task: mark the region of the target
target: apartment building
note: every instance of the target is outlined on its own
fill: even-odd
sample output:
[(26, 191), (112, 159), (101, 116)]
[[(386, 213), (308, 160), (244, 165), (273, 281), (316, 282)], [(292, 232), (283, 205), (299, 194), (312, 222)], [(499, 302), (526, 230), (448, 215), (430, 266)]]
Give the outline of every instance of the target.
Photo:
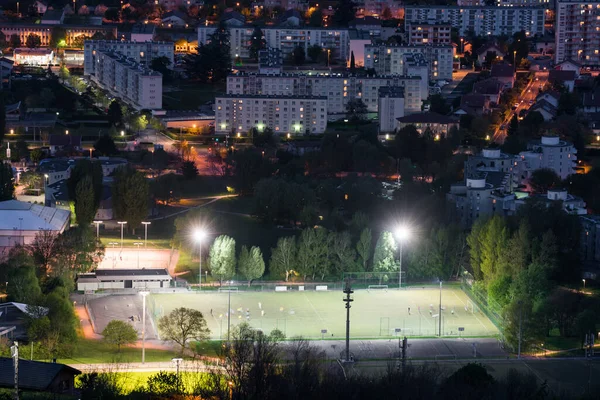
[(138, 110), (147, 109), (154, 110), (162, 108), (162, 75), (118, 53), (110, 51), (96, 51), (96, 62), (93, 69), (88, 71), (92, 81), (108, 91), (113, 95)]
[(408, 55), (415, 53), (422, 53), (429, 67), (429, 80), (452, 80), (454, 46), (450, 45), (436, 45), (432, 44), (424, 45), (395, 45), (375, 44), (365, 46), (365, 69), (374, 69), (378, 75), (399, 75), (405, 73), (404, 59)]
[(420, 112), (423, 99), (423, 86), (427, 91), (427, 82), (418, 76), (389, 76), (361, 77), (340, 74), (326, 75), (285, 74), (277, 75), (251, 74), (239, 73), (227, 77), (227, 93), (231, 95), (310, 96), (320, 96), (328, 98), (328, 114), (342, 114), (346, 112), (346, 104), (353, 99), (362, 99), (370, 112), (378, 112), (379, 92), (380, 87), (397, 86), (403, 86), (405, 91), (404, 102), (404, 110), (405, 114)]
[(364, 6), (359, 7), (365, 11), (363, 11), (364, 15), (372, 16), (377, 17), (381, 17), (385, 9), (389, 9), (393, 17), (397, 17), (402, 7), (402, 2), (399, 0), (364, 0)]
[[(346, 62), (349, 58), (349, 37), (347, 29), (304, 27), (274, 27), (266, 26), (261, 28), (265, 38), (267, 47), (281, 50), (283, 57), (288, 57), (296, 47), (301, 47), (306, 51), (310, 46), (317, 45), (330, 51), (330, 58)], [(251, 37), (255, 27), (250, 25), (238, 26), (227, 26), (230, 34), (230, 50), (232, 59), (239, 57), (243, 59), (250, 58), (250, 47)], [(198, 26), (198, 43), (206, 44), (210, 41), (210, 37), (217, 28), (213, 25)]]
[(406, 25), (406, 31), (408, 35), (408, 41), (409, 45), (435, 44), (450, 45), (451, 43), (451, 25), (447, 23), (411, 23)]
[(511, 36), (515, 33), (525, 31), (528, 36), (544, 36), (545, 6), (537, 6), (510, 7), (502, 6), (448, 6), (416, 5), (405, 7), (405, 26), (408, 30), (411, 24), (424, 23), (448, 23), (454, 28), (458, 29), (461, 36), (473, 31), (478, 36), (496, 36), (507, 35)]
[(514, 174), (519, 183), (525, 183), (530, 177), (533, 172), (538, 169), (545, 168), (551, 169), (556, 172), (559, 177), (564, 180), (570, 175), (575, 173), (575, 168), (577, 161), (577, 151), (572, 143), (561, 140), (559, 137), (551, 136), (544, 136), (539, 140), (533, 141), (528, 144), (528, 150), (520, 153), (515, 159)]
[(389, 87), (383, 87), (379, 88), (378, 118), (379, 124), (379, 133), (393, 132), (397, 127), (398, 123), (397, 119), (404, 116), (404, 88), (400, 86), (393, 86)]
[(326, 97), (320, 96), (306, 96), (294, 95), (288, 96), (248, 95), (230, 94), (216, 97), (215, 102), (215, 130), (217, 134), (234, 134), (238, 136), (246, 135), (251, 129), (255, 128), (261, 131), (268, 127), (278, 134), (302, 135), (307, 134), (321, 134), (325, 132), (327, 125), (327, 112), (328, 102)]
[(144, 42), (126, 41), (86, 40), (84, 44), (84, 74), (87, 75), (94, 73), (94, 68), (97, 58), (97, 52), (104, 52), (108, 51), (117, 53), (140, 64), (149, 65), (153, 59), (160, 57), (167, 57), (171, 62), (170, 66), (172, 67), (174, 63), (174, 44), (171, 42)]
[(26, 43), (27, 38), (30, 34), (39, 35), (41, 42), (41, 47), (46, 47), (50, 45), (52, 28), (57, 27), (63, 28), (66, 34), (65, 41), (67, 46), (71, 46), (74, 41), (82, 37), (92, 37), (94, 34), (99, 33), (116, 37), (117, 33), (117, 28), (112, 26), (104, 26), (88, 25), (84, 26), (57, 24), (53, 25), (41, 24), (11, 23), (13, 22), (0, 22), (0, 30), (8, 41), (12, 35), (17, 35), (23, 45)]
[(556, 43), (555, 62), (559, 63), (566, 60), (574, 60), (585, 66), (600, 66), (600, 1), (591, 1), (557, 0), (556, 7), (555, 41)]

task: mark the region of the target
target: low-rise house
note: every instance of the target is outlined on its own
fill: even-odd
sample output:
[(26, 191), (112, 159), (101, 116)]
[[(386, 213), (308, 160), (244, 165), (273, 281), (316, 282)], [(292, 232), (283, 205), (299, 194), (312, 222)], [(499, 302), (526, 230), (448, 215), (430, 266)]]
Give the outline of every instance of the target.
[(164, 14), (161, 20), (162, 26), (175, 27), (186, 27), (188, 24), (188, 19), (187, 15), (179, 11), (175, 10), (176, 11), (170, 11)]
[(515, 75), (514, 66), (509, 64), (501, 63), (497, 63), (492, 66), (490, 73), (490, 77), (495, 78), (503, 84), (503, 89), (511, 89), (514, 85), (515, 79)]
[(498, 45), (494, 43), (488, 43), (476, 50), (477, 58), (479, 64), (483, 64), (488, 56), (496, 58), (502, 58), (506, 55), (502, 49)]
[(169, 288), (172, 279), (166, 269), (99, 269), (94, 272), (79, 274), (77, 277), (77, 291), (91, 291), (111, 289), (131, 289), (135, 288), (142, 289), (148, 289)]
[(489, 108), (489, 103), (485, 95), (481, 94), (468, 94), (462, 96), (461, 99), (460, 108), (470, 115), (474, 115), (479, 116), (483, 115)]
[(600, 112), (600, 88), (596, 88), (594, 91), (583, 94), (582, 103), (582, 108), (585, 113), (595, 113)]
[(553, 84), (558, 84), (562, 85), (570, 92), (572, 92), (575, 86), (575, 81), (577, 77), (577, 72), (570, 70), (558, 70), (554, 69), (549, 71), (548, 83)]
[(547, 100), (543, 99), (536, 102), (529, 110), (529, 112), (535, 111), (540, 113), (543, 117), (545, 121), (549, 121), (557, 117), (557, 108)]
[(64, 134), (66, 135), (58, 134), (50, 135), (49, 141), (50, 151), (51, 155), (55, 155), (58, 151), (81, 151), (81, 136), (76, 135), (72, 135)]
[(400, 129), (413, 124), (420, 134), (423, 134), (429, 130), (433, 135), (438, 135), (446, 137), (453, 128), (458, 128), (459, 124), (457, 119), (432, 112), (426, 112), (422, 113), (417, 113), (404, 116), (397, 119), (399, 123), (398, 128)]
[(482, 81), (478, 82), (473, 85), (473, 93), (484, 95), (487, 99), (488, 105), (497, 105), (500, 101), (500, 97), (504, 87), (504, 83), (495, 78), (490, 78)]
[[(74, 385), (75, 376), (81, 374), (81, 371), (64, 364), (33, 361), (23, 359), (19, 359), (18, 368), (18, 381), (19, 391), (29, 392), (29, 391), (45, 393), (50, 393), (58, 395), (68, 395), (73, 396), (77, 392)], [(13, 359), (8, 357), (0, 357), (0, 387), (8, 389), (13, 389), (15, 385), (15, 379)]]
[(574, 60), (569, 59), (561, 62), (555, 65), (554, 68), (556, 70), (571, 71), (575, 72), (578, 77), (580, 72), (582, 65)]
[(558, 107), (560, 97), (560, 93), (556, 91), (552, 90), (551, 90), (539, 94), (536, 98), (536, 102), (543, 100), (547, 101), (549, 103), (556, 108)]

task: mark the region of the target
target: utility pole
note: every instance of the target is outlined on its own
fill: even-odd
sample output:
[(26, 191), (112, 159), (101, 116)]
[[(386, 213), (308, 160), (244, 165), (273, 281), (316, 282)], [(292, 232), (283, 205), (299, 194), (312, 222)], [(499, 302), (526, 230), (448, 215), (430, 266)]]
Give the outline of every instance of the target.
[(439, 324), (439, 337), (443, 336), (442, 335), (442, 322), (441, 324), (442, 318), (442, 281), (440, 281), (440, 291), (439, 310), (439, 316), (438, 320)]
[(15, 391), (14, 396), (15, 400), (19, 400), (18, 374), (19, 351), (18, 343), (19, 342), (15, 341), (13, 346), (11, 346), (11, 355), (13, 359), (14, 367), (14, 389)]
[(346, 281), (346, 286), (343, 292), (347, 296), (342, 300), (346, 303), (345, 308), (347, 309), (346, 330), (346, 352), (345, 362), (350, 362), (349, 342), (350, 330), (350, 311), (351, 305), (350, 303), (354, 301), (351, 297), (351, 294), (354, 293), (351, 287), (349, 280)]
[(228, 321), (227, 330), (228, 328), (227, 335), (227, 339), (228, 345), (230, 342), (230, 324), (231, 304), (231, 281), (229, 281), (228, 300), (228, 309), (227, 313)]

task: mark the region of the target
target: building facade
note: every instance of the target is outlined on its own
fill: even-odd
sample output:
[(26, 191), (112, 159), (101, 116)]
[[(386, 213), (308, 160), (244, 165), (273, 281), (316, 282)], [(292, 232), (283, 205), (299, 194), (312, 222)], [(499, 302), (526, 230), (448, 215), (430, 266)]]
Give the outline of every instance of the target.
[(405, 7), (405, 25), (407, 29), (411, 24), (422, 23), (447, 23), (458, 30), (461, 37), (472, 31), (478, 36), (497, 36), (506, 35), (511, 36), (515, 33), (525, 31), (528, 36), (544, 36), (545, 6), (521, 7), (489, 6), (447, 6), (418, 5)]
[(409, 45), (434, 44), (451, 45), (451, 25), (447, 23), (412, 23), (407, 25), (406, 28), (408, 35), (408, 41)]
[(269, 127), (275, 134), (289, 134), (293, 135), (316, 134), (324, 134), (327, 124), (327, 110), (328, 102), (326, 97), (312, 96), (279, 96), (257, 95), (226, 95), (215, 97), (215, 133), (220, 134), (246, 135), (250, 130), (256, 128), (259, 132)]
[(559, 63), (566, 60), (574, 60), (580, 63), (584, 66), (596, 66), (600, 65), (600, 1), (579, 1), (557, 0), (556, 9), (555, 39), (556, 43), (555, 62)]
[(451, 80), (452, 78), (454, 48), (450, 45), (369, 45), (365, 47), (365, 69), (374, 69), (378, 75), (400, 75), (405, 74), (404, 60), (406, 56), (415, 53), (422, 53), (429, 66), (429, 80)]
[(86, 73), (97, 84), (107, 90), (116, 97), (129, 104), (137, 110), (147, 109), (154, 110), (162, 108), (162, 75), (158, 72), (152, 70), (141, 64), (135, 62), (118, 53), (107, 51), (96, 51), (96, 61), (93, 65)]
[(393, 132), (397, 127), (398, 123), (397, 118), (404, 117), (404, 88), (400, 86), (392, 86), (388, 87), (381, 87), (379, 90), (378, 117), (379, 123), (379, 133)]
[[(267, 27), (260, 27), (264, 35), (267, 47), (280, 49), (284, 58), (290, 56), (296, 47), (301, 47), (307, 52), (308, 48), (314, 45), (322, 47), (326, 53), (329, 49), (331, 58), (345, 62), (349, 59), (349, 37), (347, 29), (336, 29), (305, 27)], [(245, 25), (243, 26), (228, 26), (230, 37), (230, 51), (232, 59), (239, 58), (245, 59), (250, 58), (250, 46), (252, 34), (255, 26)], [(210, 42), (210, 36), (216, 31), (216, 26), (212, 25), (198, 26), (198, 44), (205, 44)]]
[(12, 35), (17, 35), (23, 46), (26, 42), (27, 38), (30, 34), (39, 35), (41, 42), (41, 47), (46, 47), (50, 45), (52, 28), (56, 26), (65, 29), (66, 34), (65, 41), (67, 46), (71, 46), (75, 41), (85, 37), (91, 37), (98, 32), (104, 35), (109, 34), (116, 38), (117, 32), (117, 28), (112, 26), (101, 26), (90, 25), (86, 26), (64, 25), (27, 24), (6, 22), (0, 22), (0, 31), (5, 35), (7, 42)]
[(534, 170), (545, 168), (555, 171), (562, 180), (566, 179), (570, 174), (576, 173), (574, 169), (577, 163), (577, 151), (572, 143), (561, 140), (559, 137), (549, 136), (544, 136), (539, 140), (528, 143), (528, 151), (522, 152), (515, 158), (514, 174), (516, 179), (519, 184), (525, 183), (530, 177)]
[(397, 86), (405, 87), (404, 108), (405, 115), (421, 111), (423, 87), (427, 90), (427, 81), (423, 81), (420, 76), (394, 76), (360, 77), (349, 75), (310, 75), (288, 74), (275, 75), (241, 74), (230, 75), (227, 79), (227, 94), (233, 95), (308, 96), (319, 96), (328, 98), (328, 114), (341, 114), (346, 112), (346, 104), (353, 99), (362, 99), (370, 112), (378, 112), (379, 92), (380, 87)]
[(144, 42), (124, 41), (86, 40), (84, 44), (84, 74), (89, 75), (94, 68), (94, 63), (97, 63), (97, 52), (109, 51), (118, 53), (138, 63), (149, 66), (152, 60), (159, 57), (165, 57), (169, 59), (171, 68), (173, 67), (174, 61), (174, 44), (171, 42)]
[(14, 65), (22, 65), (43, 66), (52, 65), (54, 58), (54, 54), (51, 49), (43, 48), (18, 48), (13, 50)]

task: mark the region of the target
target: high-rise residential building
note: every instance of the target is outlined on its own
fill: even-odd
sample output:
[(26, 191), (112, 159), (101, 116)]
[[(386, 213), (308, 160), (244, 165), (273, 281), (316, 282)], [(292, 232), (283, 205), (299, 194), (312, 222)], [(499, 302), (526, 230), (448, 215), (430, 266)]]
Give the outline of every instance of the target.
[(84, 44), (84, 74), (88, 75), (92, 73), (97, 59), (97, 52), (103, 52), (108, 51), (118, 53), (135, 62), (149, 66), (152, 60), (159, 57), (166, 57), (170, 62), (171, 68), (174, 63), (174, 44), (171, 42), (144, 42), (124, 41), (86, 40)]
[(261, 131), (268, 127), (278, 134), (302, 135), (307, 134), (323, 134), (327, 126), (327, 98), (316, 96), (279, 96), (257, 95), (223, 95), (215, 98), (215, 133), (220, 134), (230, 134), (240, 136), (246, 135), (252, 128)]
[(379, 88), (391, 86), (403, 86), (405, 91), (404, 102), (404, 110), (405, 114), (420, 112), (422, 103), (427, 98), (422, 96), (423, 91), (427, 91), (427, 81), (418, 76), (369, 76), (361, 77), (340, 74), (326, 75), (289, 74), (273, 75), (238, 73), (227, 77), (227, 93), (233, 95), (308, 96), (320, 96), (328, 98), (328, 114), (342, 114), (346, 112), (346, 106), (349, 101), (355, 99), (362, 99), (370, 112), (377, 112), (379, 99)]
[(600, 0), (590, 1), (557, 0), (556, 9), (555, 39), (556, 43), (555, 62), (559, 63), (566, 60), (573, 60), (578, 62), (584, 66), (596, 66), (600, 65)]
[(114, 96), (138, 110), (146, 109), (155, 110), (162, 108), (162, 76), (161, 74), (118, 53), (110, 51), (96, 51), (96, 61), (92, 69), (88, 69), (87, 73), (94, 82), (111, 93)]
[(478, 36), (496, 36), (507, 35), (511, 36), (515, 33), (525, 31), (528, 36), (544, 36), (545, 6), (537, 6), (510, 7), (502, 6), (447, 6), (416, 5), (405, 7), (405, 25), (408, 29), (411, 24), (422, 23), (448, 23), (454, 28), (458, 29), (460, 36), (465, 35), (471, 30)]
[(436, 44), (451, 45), (451, 25), (447, 23), (412, 23), (405, 26), (408, 34), (408, 42), (410, 45), (431, 44)]
[(404, 117), (404, 88), (400, 86), (390, 86), (388, 87), (383, 87), (379, 88), (378, 118), (379, 122), (379, 132), (383, 133), (388, 132), (393, 132), (397, 127), (398, 123), (397, 118)]
[(543, 168), (551, 169), (563, 180), (576, 171), (574, 169), (577, 163), (577, 151), (573, 144), (562, 140), (556, 136), (544, 136), (539, 140), (533, 141), (528, 144), (528, 150), (520, 153), (515, 160), (514, 174), (516, 179), (520, 182), (525, 182), (535, 170)]
[(415, 53), (422, 53), (429, 67), (429, 80), (451, 80), (452, 78), (454, 47), (451, 45), (395, 45), (376, 44), (365, 46), (365, 69), (374, 69), (378, 75), (397, 75), (405, 74), (405, 68), (404, 64), (405, 56)]
[(85, 25), (49, 24), (38, 24), (28, 23), (6, 22), (4, 21), (0, 23), (0, 30), (4, 35), (7, 41), (14, 35), (18, 36), (22, 44), (25, 44), (28, 36), (32, 34), (39, 36), (41, 43), (41, 47), (46, 47), (50, 45), (52, 31), (54, 27), (59, 27), (65, 30), (65, 45), (72, 46), (76, 41), (91, 37), (96, 34), (107, 35), (114, 37), (118, 34), (116, 26), (93, 25)]
[(364, 0), (363, 4), (359, 8), (359, 12), (361, 8), (363, 10), (363, 14), (365, 15), (377, 17), (381, 17), (386, 9), (389, 9), (393, 17), (398, 17), (398, 13), (402, 7), (402, 1), (398, 0)]
[[(304, 48), (305, 54), (310, 46), (317, 45), (323, 48), (325, 52), (329, 52), (329, 56), (333, 60), (340, 60), (346, 63), (349, 59), (349, 37), (347, 29), (304, 27), (281, 27), (265, 26), (260, 28), (264, 35), (267, 47), (281, 50), (284, 58), (290, 56), (296, 47)], [(250, 25), (236, 26), (230, 25), (228, 29), (230, 34), (230, 51), (232, 59), (239, 58), (245, 59), (250, 58), (250, 49), (251, 37), (255, 27)], [(210, 37), (216, 29), (215, 25), (198, 26), (198, 44), (204, 44), (210, 42)]]

